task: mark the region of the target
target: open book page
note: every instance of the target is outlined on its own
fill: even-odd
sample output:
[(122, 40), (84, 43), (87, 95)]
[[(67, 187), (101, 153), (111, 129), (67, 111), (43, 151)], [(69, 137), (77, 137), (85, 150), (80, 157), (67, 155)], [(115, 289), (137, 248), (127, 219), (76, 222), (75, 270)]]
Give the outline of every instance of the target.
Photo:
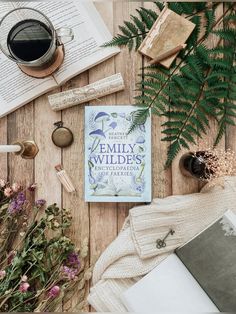
[(146, 313), (151, 312), (178, 312), (182, 313), (195, 312), (220, 312), (184, 265), (175, 254), (172, 254), (163, 261), (147, 275), (133, 286), (126, 291), (122, 296), (122, 300), (129, 311), (134, 312)]
[[(51, 77), (44, 79), (35, 79), (23, 74), (15, 63), (7, 58), (1, 51), (0, 53), (0, 103), (1, 101), (0, 110), (0, 117), (4, 116), (12, 111), (25, 104), (49, 90), (57, 86), (55, 80)], [(0, 17), (1, 17), (14, 8), (13, 4), (9, 3), (3, 2), (0, 7)]]
[(8, 2), (1, 2), (0, 9), (0, 19), (2, 19), (4, 15), (8, 13), (10, 11), (14, 9), (15, 9), (14, 3), (10, 2), (12, 3)]
[(75, 36), (73, 41), (65, 45), (66, 54), (64, 63), (54, 76), (55, 79), (59, 85), (78, 74), (107, 59), (120, 51), (118, 48), (103, 48), (99, 46), (111, 39), (112, 37), (101, 17), (97, 11), (93, 3), (89, 1), (61, 2), (54, 2), (32, 2), (20, 3), (21, 6), (25, 5), (40, 10), (50, 18), (55, 28), (66, 27), (72, 28)]

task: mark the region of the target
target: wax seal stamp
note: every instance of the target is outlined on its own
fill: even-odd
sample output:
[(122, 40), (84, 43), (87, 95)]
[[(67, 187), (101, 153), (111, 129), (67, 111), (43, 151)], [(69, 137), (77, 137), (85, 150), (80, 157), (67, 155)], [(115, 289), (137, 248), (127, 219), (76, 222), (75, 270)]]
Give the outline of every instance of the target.
[(63, 122), (61, 121), (59, 121), (53, 124), (57, 127), (56, 128), (52, 134), (52, 140), (55, 145), (61, 148), (64, 148), (70, 146), (73, 142), (73, 134), (70, 129), (67, 128), (63, 126)]

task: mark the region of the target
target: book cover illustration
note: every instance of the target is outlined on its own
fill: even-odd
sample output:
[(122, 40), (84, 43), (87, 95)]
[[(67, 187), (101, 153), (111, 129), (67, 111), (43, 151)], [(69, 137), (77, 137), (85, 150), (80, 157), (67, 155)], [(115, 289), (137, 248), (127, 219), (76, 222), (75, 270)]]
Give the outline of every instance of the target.
[(85, 107), (85, 200), (91, 202), (151, 202), (151, 119), (148, 118), (145, 124), (138, 126), (133, 132), (129, 133), (128, 132), (132, 124), (132, 117), (137, 109), (132, 106), (93, 106), (89, 107)]

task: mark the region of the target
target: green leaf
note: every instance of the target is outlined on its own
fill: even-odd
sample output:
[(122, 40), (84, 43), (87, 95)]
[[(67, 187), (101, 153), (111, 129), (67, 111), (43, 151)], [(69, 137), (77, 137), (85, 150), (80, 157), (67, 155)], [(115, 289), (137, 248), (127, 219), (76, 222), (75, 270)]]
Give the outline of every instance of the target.
[(148, 9), (144, 7), (141, 9), (147, 13), (147, 14), (153, 21), (154, 22), (157, 20), (158, 16), (156, 12), (151, 9)]
[(162, 131), (163, 134), (171, 135), (169, 134), (177, 135), (179, 133), (179, 129), (177, 128), (169, 128)]
[(140, 32), (143, 34), (145, 34), (146, 30), (146, 28), (142, 21), (139, 20), (137, 16), (131, 15), (131, 18)]
[(226, 27), (226, 28), (213, 31), (211, 32), (214, 34), (218, 36), (222, 39), (232, 42), (235, 42), (236, 40), (236, 30), (232, 28)]
[(181, 3), (177, 2), (169, 2), (168, 5), (169, 9), (170, 9), (176, 13), (180, 15), (183, 13), (183, 9), (181, 5)]
[(174, 142), (170, 144), (169, 149), (168, 147), (167, 160), (165, 166), (165, 168), (167, 168), (171, 166), (172, 162), (177, 155), (181, 149), (181, 147), (179, 141), (180, 140), (175, 140)]
[(135, 10), (138, 12), (138, 13), (142, 21), (145, 25), (148, 30), (150, 30), (153, 25), (154, 22), (153, 19), (151, 19), (148, 13), (141, 7), (141, 8)]
[(160, 11), (162, 11), (164, 9), (164, 5), (163, 2), (154, 2), (156, 6), (157, 6)]
[(132, 34), (134, 35), (138, 35), (138, 30), (134, 24), (128, 21), (124, 21), (124, 23), (127, 28), (130, 32), (131, 36)]
[(190, 148), (188, 144), (185, 140), (181, 138), (179, 141), (182, 147), (187, 148), (185, 149), (190, 149)]
[(123, 34), (127, 36), (129, 38), (133, 37), (132, 36), (132, 33), (127, 27), (123, 26), (119, 26), (119, 28)]
[(206, 21), (206, 27), (205, 25), (206, 31), (206, 35), (209, 35), (215, 22), (215, 10), (206, 10), (204, 13)]

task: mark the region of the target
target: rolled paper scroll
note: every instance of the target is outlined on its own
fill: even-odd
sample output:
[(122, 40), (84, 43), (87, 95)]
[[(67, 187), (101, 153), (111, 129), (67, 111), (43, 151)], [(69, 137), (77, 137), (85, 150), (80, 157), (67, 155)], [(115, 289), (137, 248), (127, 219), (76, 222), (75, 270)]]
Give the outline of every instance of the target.
[(63, 168), (62, 165), (56, 165), (55, 168), (57, 172), (57, 176), (61, 183), (68, 193), (76, 192), (75, 191), (75, 187), (74, 187), (72, 182), (67, 173)]
[(57, 111), (65, 109), (71, 107), (75, 105), (84, 103), (122, 90), (125, 88), (123, 79), (120, 73), (118, 73), (83, 87), (70, 90), (62, 92), (48, 96), (49, 103), (53, 111)]

